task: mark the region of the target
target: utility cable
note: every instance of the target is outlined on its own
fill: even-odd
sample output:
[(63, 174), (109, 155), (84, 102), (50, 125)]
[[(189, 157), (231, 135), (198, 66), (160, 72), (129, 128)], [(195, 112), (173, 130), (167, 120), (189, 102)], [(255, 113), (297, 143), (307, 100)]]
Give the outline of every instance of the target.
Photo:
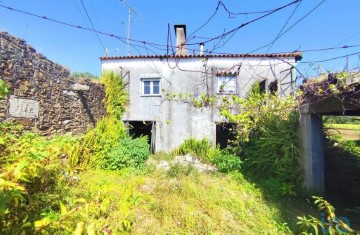
[(83, 0), (80, 0), (82, 6), (91, 25), (93, 30), (94, 30), (95, 33), (97, 38), (104, 50), (105, 51), (106, 49), (101, 40), (93, 23), (83, 2)]
[(276, 41), (285, 34), (289, 31), (295, 26), (306, 18), (312, 13), (326, 1), (327, 0), (323, 0), (318, 4), (310, 11), (293, 24), (289, 27), (276, 38), (276, 39), (269, 43), (265, 45), (251, 51), (248, 53), (252, 53), (259, 50), (264, 48), (270, 45)]

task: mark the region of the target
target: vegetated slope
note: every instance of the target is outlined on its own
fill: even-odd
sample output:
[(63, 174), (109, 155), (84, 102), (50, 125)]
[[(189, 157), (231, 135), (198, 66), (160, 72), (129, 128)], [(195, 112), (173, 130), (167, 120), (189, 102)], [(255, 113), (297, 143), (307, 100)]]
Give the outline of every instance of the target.
[(329, 199), (339, 210), (341, 214), (351, 219), (353, 228), (360, 229), (360, 203), (359, 205), (360, 190), (357, 186), (360, 180), (360, 125), (357, 123), (326, 123), (325, 125), (327, 137), (325, 143), (325, 178), (326, 192)]
[(76, 186), (72, 188), (68, 198), (68, 203), (72, 204), (76, 198), (84, 198), (86, 202), (83, 209), (74, 214), (74, 221), (84, 221), (88, 225), (108, 224), (108, 229), (114, 233), (129, 232), (135, 234), (258, 234), (262, 233), (271, 234), (278, 234), (277, 225), (280, 220), (279, 211), (265, 202), (260, 191), (244, 179), (240, 173), (225, 175), (205, 174), (199, 173), (191, 167), (176, 167), (167, 172), (156, 170), (145, 173), (132, 173), (127, 170), (118, 172), (100, 170), (84, 172), (79, 175), (80, 180)]

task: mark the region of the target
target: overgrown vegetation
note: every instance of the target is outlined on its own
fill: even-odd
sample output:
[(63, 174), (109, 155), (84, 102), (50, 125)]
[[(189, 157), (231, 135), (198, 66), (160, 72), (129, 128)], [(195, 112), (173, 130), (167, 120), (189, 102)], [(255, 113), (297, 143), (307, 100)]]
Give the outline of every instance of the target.
[(335, 214), (335, 208), (327, 201), (321, 197), (313, 196), (314, 202), (317, 206), (321, 214), (321, 218), (319, 219), (312, 216), (302, 216), (297, 217), (299, 221), (298, 222), (302, 230), (302, 234), (328, 234), (332, 235), (339, 234), (355, 234), (355, 232), (350, 226), (350, 221), (345, 217), (337, 217)]
[[(217, 165), (218, 173), (200, 173), (191, 165), (183, 166), (179, 164), (174, 165), (167, 171), (158, 170), (153, 166), (144, 164), (149, 156), (149, 146), (145, 137), (134, 139), (128, 137), (121, 119), (127, 103), (127, 96), (123, 89), (125, 85), (118, 75), (110, 73), (102, 76), (101, 81), (105, 87), (106, 93), (107, 115), (83, 136), (61, 136), (47, 138), (25, 131), (20, 127), (11, 123), (0, 123), (0, 234), (194, 234), (300, 234), (320, 233), (336, 231), (340, 228), (350, 230), (344, 220), (335, 217), (334, 208), (322, 198), (316, 198), (316, 203), (324, 214), (316, 214), (302, 197), (288, 197), (282, 195), (293, 195), (300, 178), (297, 128), (298, 118), (294, 108), (294, 101), (290, 99), (279, 99), (273, 95), (261, 94), (257, 85), (247, 99), (233, 97), (224, 104), (222, 114), (237, 125), (237, 139), (232, 144), (232, 149), (221, 150), (207, 140), (188, 139), (178, 149), (171, 153), (160, 153), (152, 158), (171, 159), (176, 154), (189, 154), (198, 158), (205, 163)], [(236, 105), (241, 109), (241, 114), (235, 115), (225, 106)], [(357, 154), (358, 149), (347, 143), (345, 148)], [(254, 184), (258, 178), (264, 183)], [(309, 215), (299, 217), (297, 222), (296, 217), (303, 214)], [(274, 193), (278, 197), (269, 197)], [(300, 226), (296, 228), (296, 221)]]
[[(125, 92), (123, 80), (115, 73), (111, 72), (103, 75), (100, 80), (104, 84), (106, 95), (105, 100), (107, 115), (102, 119), (98, 121), (95, 128), (88, 131), (81, 141), (73, 147), (69, 155), (70, 167), (78, 167), (89, 166), (95, 168), (114, 169), (109, 166), (108, 160), (111, 159), (122, 157), (126, 158), (129, 163), (125, 163), (126, 159), (117, 159), (119, 168), (119, 162), (123, 161), (123, 166), (129, 165), (133, 165), (132, 160), (128, 158), (123, 154), (119, 153), (125, 149), (121, 146), (121, 141), (126, 135), (126, 130), (121, 118), (125, 109), (128, 100), (126, 92)], [(148, 147), (143, 145), (144, 149)], [(125, 143), (132, 143), (129, 141)]]
[[(29, 233), (41, 232), (47, 227), (48, 223), (44, 223), (43, 217), (49, 217), (48, 211), (59, 209), (59, 203), (64, 190), (64, 184), (69, 183), (73, 178), (66, 178), (64, 174), (65, 164), (64, 159), (61, 158), (66, 150), (78, 140), (74, 137), (66, 136), (61, 136), (48, 140), (38, 135), (28, 132), (24, 132), (22, 128), (11, 123), (0, 123), (0, 159), (1, 163), (0, 172), (0, 230), (2, 234), (20, 234), (25, 231)], [(62, 218), (60, 216), (53, 221), (58, 221)]]
[(206, 163), (210, 163), (215, 164), (220, 172), (224, 172), (239, 171), (241, 166), (242, 162), (239, 157), (233, 154), (228, 150), (220, 150), (218, 146), (214, 147), (212, 143), (206, 139), (198, 140), (194, 138), (191, 138), (184, 141), (184, 143), (175, 151), (183, 155), (190, 154), (193, 156), (197, 157)]
[(130, 233), (137, 234), (232, 234), (262, 233), (279, 234), (276, 224), (280, 223), (281, 219), (277, 210), (263, 201), (261, 192), (243, 178), (240, 173), (216, 176), (203, 174), (193, 171), (187, 174), (183, 173), (174, 178), (163, 172), (155, 171), (146, 173), (146, 175), (123, 170), (119, 172), (97, 171), (89, 171), (79, 175), (80, 183), (71, 190), (69, 205), (74, 198), (84, 198), (87, 202), (83, 210), (73, 214), (72, 220), (83, 221), (85, 227), (93, 224), (95, 231), (99, 233), (107, 229), (114, 234)]
[(6, 94), (7, 96), (9, 92), (9, 88), (5, 82), (1, 77), (0, 80), (0, 99), (6, 96)]
[[(0, 233), (5, 234), (39, 233), (44, 234), (64, 233), (65, 230), (70, 233), (75, 230), (75, 225), (67, 220), (80, 209), (76, 198), (74, 200), (73, 208), (67, 209), (62, 200), (67, 194), (69, 187), (74, 185), (78, 179), (78, 171), (93, 168), (98, 168), (118, 170), (127, 167), (140, 167), (149, 155), (149, 147), (145, 138), (134, 140), (126, 136), (125, 126), (120, 119), (128, 98), (123, 88), (124, 84), (118, 75), (111, 73), (103, 76), (101, 81), (104, 85), (107, 93), (106, 99), (107, 109), (107, 114), (102, 120), (98, 121), (96, 127), (90, 130), (83, 136), (76, 137), (66, 136), (61, 136), (50, 139), (25, 131), (20, 127), (12, 123), (0, 123), (0, 209)], [(79, 223), (75, 231), (80, 231)], [(84, 203), (83, 198), (78, 201)]]
[(253, 176), (257, 176), (265, 180), (274, 186), (274, 182), (281, 188), (282, 194), (295, 194), (294, 189), (298, 186), (301, 181), (301, 169), (299, 151), (298, 122), (299, 118), (295, 108), (295, 100), (290, 96), (286, 98), (279, 98), (277, 94), (265, 94), (260, 91), (259, 83), (255, 85), (249, 93), (246, 99), (233, 96), (229, 104), (238, 106), (241, 110), (236, 114), (232, 113), (228, 106), (224, 106), (221, 113), (231, 122), (236, 123), (236, 140), (232, 143), (234, 152), (242, 159), (243, 163), (242, 165), (244, 170)]

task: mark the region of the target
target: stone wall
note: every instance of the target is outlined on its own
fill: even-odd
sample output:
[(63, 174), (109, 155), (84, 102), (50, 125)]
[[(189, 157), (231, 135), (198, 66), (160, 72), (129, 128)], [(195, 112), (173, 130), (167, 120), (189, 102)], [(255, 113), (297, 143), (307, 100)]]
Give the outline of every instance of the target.
[(34, 48), (26, 44), (24, 40), (19, 39), (5, 32), (0, 32), (0, 78), (4, 80), (10, 87), (10, 95), (5, 99), (0, 99), (0, 121), (9, 120), (14, 120), (18, 123), (23, 125), (35, 132), (39, 132), (45, 135), (61, 134), (68, 133), (75, 134), (84, 133), (88, 127), (94, 126), (97, 120), (105, 114), (105, 108), (102, 102), (105, 95), (103, 86), (99, 83), (93, 80), (79, 79), (74, 80), (70, 76), (69, 70), (49, 60), (41, 54), (37, 53)]

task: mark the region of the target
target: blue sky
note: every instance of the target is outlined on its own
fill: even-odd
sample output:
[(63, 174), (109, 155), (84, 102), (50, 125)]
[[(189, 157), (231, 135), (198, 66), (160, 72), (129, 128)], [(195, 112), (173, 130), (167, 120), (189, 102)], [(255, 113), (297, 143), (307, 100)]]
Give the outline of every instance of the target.
[[(230, 38), (226, 38), (222, 41), (216, 40), (206, 43), (204, 48), (215, 53), (248, 53), (274, 40), (287, 21), (286, 29), (307, 14), (321, 2), (321, 5), (277, 40), (271, 48), (267, 47), (253, 53), (278, 52), (288, 52), (296, 50), (302, 50), (355, 45), (360, 44), (360, 0), (303, 0), (240, 29)], [(45, 20), (26, 15), (0, 7), (0, 30), (8, 32), (25, 40), (48, 58), (67, 67), (73, 72), (90, 72), (99, 76), (101, 69), (99, 57), (106, 54), (95, 33), (73, 28)], [(132, 15), (131, 32), (131, 39), (163, 45), (162, 49), (166, 48), (168, 36), (168, 24), (170, 24), (171, 34), (174, 41), (173, 24), (186, 24), (188, 36), (207, 21), (214, 13), (219, 1), (213, 0), (184, 0), (180, 1), (160, 0), (126, 0), (142, 18)], [(82, 6), (81, 0), (0, 0), (1, 5), (89, 28), (92, 27)], [(127, 7), (118, 0), (82, 0), (96, 30), (120, 36), (126, 39), (127, 23)], [(224, 33), (264, 14), (253, 14), (230, 16), (221, 5), (215, 16), (200, 30), (196, 32), (189, 42), (196, 44)], [(248, 12), (270, 10), (288, 4), (292, 0), (241, 0), (234, 1), (224, 0), (222, 2), (230, 12)], [(333, 71), (342, 70), (346, 65), (346, 57), (341, 59), (320, 63), (315, 63), (314, 67), (307, 64), (302, 64), (298, 67), (306, 77), (318, 73), (318, 66), (323, 71), (329, 70)], [(360, 52), (360, 47), (353, 48), (314, 52), (304, 52), (303, 61), (325, 60), (331, 58)], [(120, 40), (100, 34), (100, 39), (105, 48), (109, 49), (110, 55), (126, 55), (126, 44)], [(139, 44), (145, 48), (131, 46), (131, 55), (144, 54), (166, 54), (165, 50), (160, 50), (148, 44)], [(351, 69), (359, 66), (359, 54), (348, 57), (347, 67)], [(215, 45), (222, 46), (213, 51)], [(197, 49), (199, 45), (195, 45), (192, 49)]]

